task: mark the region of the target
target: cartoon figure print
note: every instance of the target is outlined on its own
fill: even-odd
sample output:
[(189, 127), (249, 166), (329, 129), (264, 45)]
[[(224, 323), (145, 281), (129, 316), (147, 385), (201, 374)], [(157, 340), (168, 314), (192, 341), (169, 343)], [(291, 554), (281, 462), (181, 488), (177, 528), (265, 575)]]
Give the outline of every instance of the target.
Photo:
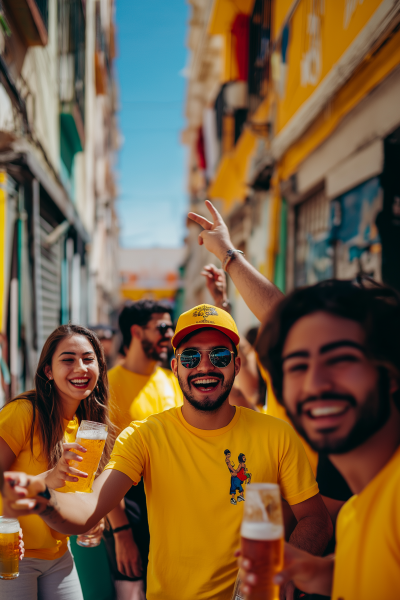
[[(231, 452), (227, 448), (224, 452), (225, 456), (225, 461), (231, 476), (230, 494), (231, 498), (230, 502), (234, 505), (245, 500), (243, 496), (243, 489), (242, 484), (246, 484), (251, 483), (251, 473), (249, 473), (246, 464), (246, 456), (241, 452), (238, 457), (238, 466), (236, 469), (231, 459)], [(238, 496), (236, 498), (236, 492), (238, 492)]]

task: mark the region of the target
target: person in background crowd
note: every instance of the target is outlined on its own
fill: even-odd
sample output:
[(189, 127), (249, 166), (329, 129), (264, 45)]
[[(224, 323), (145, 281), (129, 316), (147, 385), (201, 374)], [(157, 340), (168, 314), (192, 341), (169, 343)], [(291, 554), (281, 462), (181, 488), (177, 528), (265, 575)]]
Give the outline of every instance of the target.
[[(101, 464), (101, 469), (108, 459), (113, 443), (112, 427), (108, 417), (108, 389), (106, 365), (102, 348), (95, 334), (84, 327), (73, 325), (64, 325), (57, 328), (48, 338), (43, 347), (35, 376), (35, 389), (21, 394), (0, 410), (0, 470), (25, 471), (29, 476), (41, 474), (41, 478), (49, 488), (58, 489), (63, 487), (66, 481), (77, 481), (79, 476), (87, 476), (78, 470), (68, 466), (67, 459), (82, 460), (73, 450), (84, 449), (75, 442), (77, 430), (82, 419), (106, 423), (109, 427), (109, 434)], [(20, 518), (25, 544), (25, 557), (21, 564), (19, 578), (11, 581), (0, 580), (0, 596), (26, 600), (34, 598), (41, 600), (82, 600), (81, 587), (66, 536), (58, 534), (35, 515)]]
[(116, 332), (114, 328), (107, 324), (100, 324), (96, 325), (91, 325), (87, 328), (95, 332), (103, 348), (104, 354), (106, 360), (107, 368), (110, 369), (114, 364), (116, 351), (115, 353), (114, 338)]
[[(378, 598), (396, 600), (400, 593), (400, 530), (399, 509), (400, 487), (400, 329), (400, 294), (369, 279), (358, 283), (330, 280), (292, 293), (273, 310), (258, 339), (257, 348), (261, 361), (270, 373), (277, 398), (284, 404), (295, 426), (315, 450), (329, 456), (330, 461), (343, 476), (354, 495), (341, 509), (337, 521), (335, 558), (318, 558), (287, 547), (285, 570), (278, 577), (279, 582), (293, 579), (299, 588), (309, 593), (332, 594), (333, 600), (374, 600)], [(254, 574), (246, 575), (247, 591), (255, 582)], [(250, 562), (244, 561), (243, 567), (251, 570)]]
[[(228, 399), (236, 374), (240, 371), (240, 359), (237, 355), (239, 336), (233, 318), (225, 311), (210, 305), (200, 305), (181, 315), (172, 341), (175, 351), (172, 367), (184, 395), (184, 404), (134, 423), (119, 435), (109, 464), (93, 485), (93, 494), (63, 494), (50, 490), (50, 499), (45, 506), (39, 503), (37, 509), (43, 519), (56, 530), (78, 532), (94, 524), (117, 504), (133, 483), (138, 483), (143, 475), (147, 499), (151, 539), (149, 560), (147, 600), (230, 599), (237, 572), (233, 552), (239, 543), (244, 501), (232, 503), (231, 472), (227, 467), (225, 450), (231, 453), (231, 461), (245, 457), (246, 470), (254, 482), (275, 482), (280, 484), (282, 494), (291, 505), (298, 522), (290, 540), (292, 545), (321, 555), (332, 534), (332, 524), (323, 502), (303, 448), (293, 428), (283, 421), (240, 407), (230, 406)], [(290, 582), (281, 593), (287, 600), (293, 598), (293, 587)]]
[[(263, 412), (265, 411), (266, 390), (266, 386), (258, 367), (256, 354), (254, 350), (254, 346), (258, 331), (258, 327), (252, 327), (246, 334), (245, 338), (241, 338), (241, 343), (239, 349), (239, 355), (241, 359), (241, 369), (235, 381), (234, 388), (238, 389), (252, 406)], [(225, 272), (212, 264), (207, 264), (201, 273), (206, 279), (207, 287), (214, 300), (215, 305), (231, 312), (231, 306), (227, 294)]]
[[(151, 415), (182, 404), (182, 395), (177, 379), (170, 370), (164, 369), (158, 365), (167, 360), (173, 334), (170, 305), (165, 302), (146, 299), (124, 306), (118, 319), (125, 349), (125, 357), (122, 363), (109, 371), (109, 376), (111, 399), (111, 417), (119, 432), (128, 427), (133, 420), (142, 420)], [(142, 600), (145, 596), (145, 584), (149, 546), (149, 534), (147, 518), (146, 499), (142, 480), (138, 485), (131, 488), (122, 502), (108, 517), (114, 532), (105, 531), (104, 535), (114, 579), (118, 600)]]

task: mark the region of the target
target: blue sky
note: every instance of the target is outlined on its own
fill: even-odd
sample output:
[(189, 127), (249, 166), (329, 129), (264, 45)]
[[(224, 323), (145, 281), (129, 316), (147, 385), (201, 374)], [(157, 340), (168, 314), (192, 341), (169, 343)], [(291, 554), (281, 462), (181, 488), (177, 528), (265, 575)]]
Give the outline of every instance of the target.
[(176, 247), (182, 245), (185, 232), (185, 217), (187, 201), (185, 172), (186, 150), (180, 143), (180, 133), (184, 126), (184, 101), (186, 81), (179, 73), (185, 66), (187, 54), (185, 43), (189, 10), (184, 0), (155, 0), (144, 2), (140, 0), (116, 0), (118, 51), (116, 63), (120, 97), (119, 125), (124, 141), (119, 155), (118, 168), (119, 199), (117, 205), (121, 230), (120, 240), (123, 247)]

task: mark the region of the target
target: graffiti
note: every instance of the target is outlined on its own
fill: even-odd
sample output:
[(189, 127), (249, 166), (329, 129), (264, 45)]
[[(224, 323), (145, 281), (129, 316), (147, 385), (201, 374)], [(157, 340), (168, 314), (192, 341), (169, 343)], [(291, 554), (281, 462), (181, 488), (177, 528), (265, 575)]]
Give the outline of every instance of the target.
[(324, 0), (318, 1), (313, 4), (312, 12), (307, 17), (307, 33), (309, 44), (308, 50), (304, 53), (300, 64), (301, 74), (301, 85), (304, 87), (308, 85), (316, 85), (320, 77), (322, 68), (322, 53), (321, 30), (321, 17), (324, 12)]
[(346, 30), (354, 13), (356, 9), (359, 4), (363, 4), (364, 0), (345, 0), (344, 21), (343, 26)]

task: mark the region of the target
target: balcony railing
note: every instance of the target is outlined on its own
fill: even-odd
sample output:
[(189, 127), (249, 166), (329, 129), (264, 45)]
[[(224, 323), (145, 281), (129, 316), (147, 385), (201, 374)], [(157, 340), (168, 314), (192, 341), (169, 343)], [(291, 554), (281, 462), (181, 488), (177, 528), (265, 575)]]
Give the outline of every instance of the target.
[(60, 66), (59, 70), (60, 78), (60, 100), (62, 104), (74, 104), (78, 107), (82, 123), (84, 122), (85, 110), (85, 18), (83, 12), (81, 0), (59, 0), (59, 54)]

